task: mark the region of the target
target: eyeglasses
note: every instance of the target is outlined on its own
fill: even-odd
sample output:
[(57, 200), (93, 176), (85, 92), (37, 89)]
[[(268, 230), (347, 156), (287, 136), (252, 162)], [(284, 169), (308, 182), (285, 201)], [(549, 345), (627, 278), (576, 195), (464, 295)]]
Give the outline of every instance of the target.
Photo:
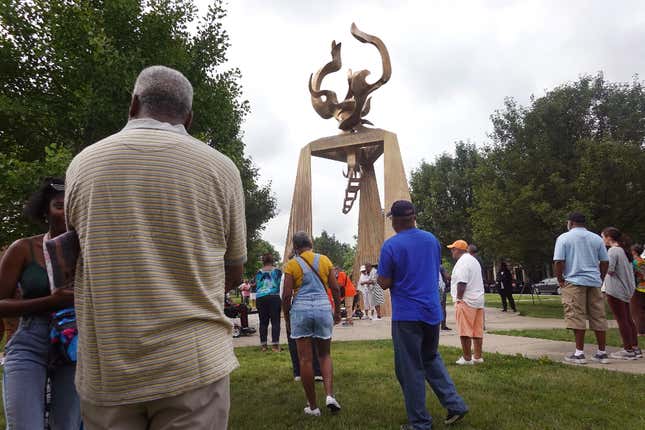
[(59, 184), (51, 182), (50, 185), (54, 190), (59, 191), (65, 191), (65, 185), (63, 184)]

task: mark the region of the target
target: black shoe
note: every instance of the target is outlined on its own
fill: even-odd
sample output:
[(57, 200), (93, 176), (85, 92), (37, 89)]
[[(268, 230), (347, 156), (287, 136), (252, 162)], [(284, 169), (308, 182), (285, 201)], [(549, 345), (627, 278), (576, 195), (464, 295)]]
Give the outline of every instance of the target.
[(458, 413), (454, 412), (449, 412), (444, 422), (446, 425), (450, 425), (455, 423), (459, 421), (464, 418), (464, 417), (467, 413), (467, 411)]
[(446, 331), (451, 331), (452, 329), (447, 326), (443, 326), (442, 325), (441, 330)]
[(245, 327), (241, 329), (242, 334), (248, 335), (252, 334), (256, 332), (256, 329), (254, 328), (249, 327)]
[(502, 312), (507, 312), (507, 309), (502, 309)]

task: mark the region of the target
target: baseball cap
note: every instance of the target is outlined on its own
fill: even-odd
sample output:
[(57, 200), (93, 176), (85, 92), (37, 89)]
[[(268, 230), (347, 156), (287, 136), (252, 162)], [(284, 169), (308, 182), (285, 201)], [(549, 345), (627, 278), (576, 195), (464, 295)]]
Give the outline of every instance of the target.
[(568, 216), (567, 220), (574, 222), (583, 224), (586, 223), (586, 216), (579, 212), (571, 212)]
[(454, 248), (459, 249), (465, 251), (467, 251), (468, 245), (466, 241), (462, 240), (456, 240), (451, 244), (446, 247), (451, 249)]
[(386, 216), (389, 217), (406, 217), (411, 216), (417, 214), (414, 205), (410, 201), (404, 200), (398, 200), (393, 203), (391, 209)]
[(366, 269), (365, 265), (361, 265), (360, 267), (360, 271), (362, 272), (367, 270)]

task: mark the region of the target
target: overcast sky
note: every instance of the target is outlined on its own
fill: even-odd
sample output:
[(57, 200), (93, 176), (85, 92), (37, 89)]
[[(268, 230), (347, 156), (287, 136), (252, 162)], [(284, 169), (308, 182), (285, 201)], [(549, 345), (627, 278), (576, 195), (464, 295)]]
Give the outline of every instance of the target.
[[(267, 226), (264, 237), (283, 253), (299, 150), (310, 141), (338, 133), (337, 121), (320, 119), (311, 106), (307, 84), (309, 75), (329, 61), (331, 41), (342, 42), (343, 69), (324, 81), (323, 87), (335, 90), (341, 99), (346, 91), (345, 74), (347, 69), (372, 71), (370, 83), (381, 75), (380, 60), (376, 49), (353, 38), (348, 30), (354, 21), (362, 31), (379, 36), (389, 49), (393, 71), (390, 81), (373, 94), (371, 113), (367, 117), (377, 126), (397, 133), (407, 175), (424, 159), (431, 161), (440, 153), (453, 151), (455, 141), (464, 140), (483, 145), (491, 129), (490, 114), (502, 107), (505, 96), (527, 104), (531, 94), (538, 96), (562, 83), (575, 80), (581, 75), (603, 71), (609, 81), (628, 81), (645, 70), (645, 3), (638, 1), (441, 1), (231, 0), (224, 25), (230, 36), (229, 65), (241, 68), (245, 99), (249, 100), (252, 110), (243, 127), (247, 152), (260, 168), (262, 181), (271, 181), (280, 212)], [(357, 231), (357, 205), (348, 216), (341, 213), (346, 182), (342, 176), (343, 164), (315, 158), (312, 165), (314, 235), (325, 229), (347, 243)], [(382, 158), (376, 170), (382, 177)]]

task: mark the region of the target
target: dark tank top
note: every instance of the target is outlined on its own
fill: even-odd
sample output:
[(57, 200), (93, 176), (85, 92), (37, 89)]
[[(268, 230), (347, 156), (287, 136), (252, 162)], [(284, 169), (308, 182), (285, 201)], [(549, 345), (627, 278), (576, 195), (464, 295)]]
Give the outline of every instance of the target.
[(29, 240), (30, 244), (31, 260), (24, 269), (21, 275), (19, 282), (20, 291), (23, 299), (30, 299), (44, 297), (50, 295), (50, 285), (46, 269), (36, 262), (33, 240)]

